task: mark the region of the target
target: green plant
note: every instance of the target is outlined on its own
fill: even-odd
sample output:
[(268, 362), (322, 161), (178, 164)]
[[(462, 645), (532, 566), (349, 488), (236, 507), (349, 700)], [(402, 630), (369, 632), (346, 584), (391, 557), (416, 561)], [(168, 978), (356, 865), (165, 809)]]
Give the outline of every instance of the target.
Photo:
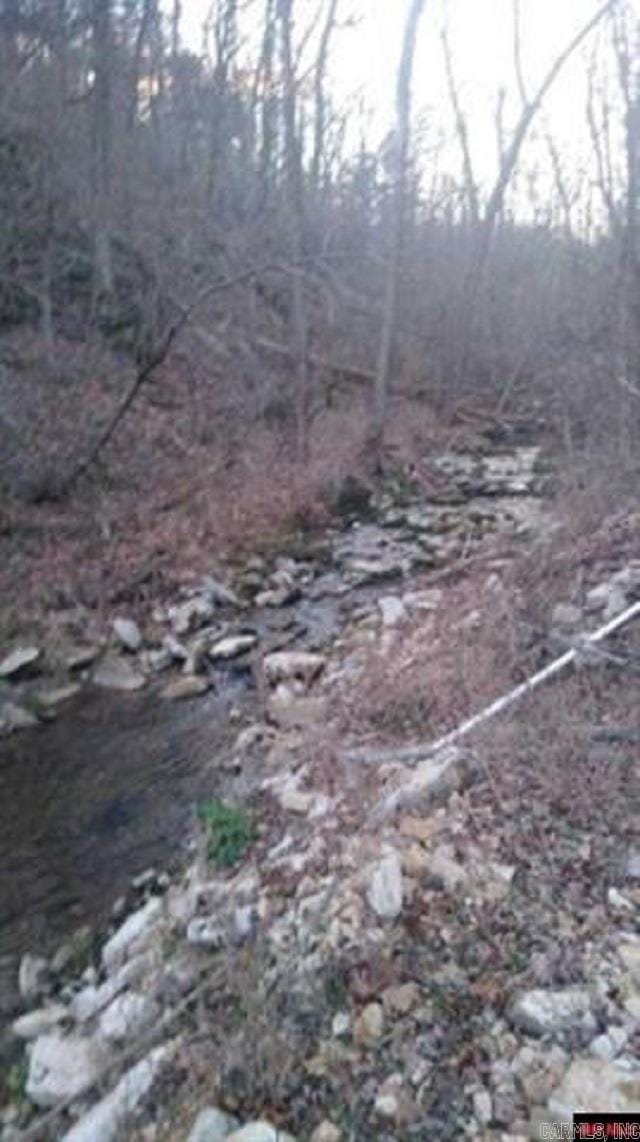
[(28, 1066), (26, 1060), (21, 1060), (10, 1067), (7, 1073), (7, 1088), (12, 1102), (20, 1104), (26, 1101), (26, 1086), (28, 1074)]
[(198, 808), (198, 817), (204, 828), (208, 858), (221, 867), (230, 867), (240, 859), (254, 838), (254, 827), (250, 816), (245, 809), (230, 807), (216, 800), (201, 803)]

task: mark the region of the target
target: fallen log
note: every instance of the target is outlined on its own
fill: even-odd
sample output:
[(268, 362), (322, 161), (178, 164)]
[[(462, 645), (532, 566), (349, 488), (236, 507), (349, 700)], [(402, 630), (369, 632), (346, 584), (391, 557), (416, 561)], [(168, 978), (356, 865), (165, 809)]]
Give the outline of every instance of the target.
[(569, 666), (580, 661), (590, 646), (596, 645), (632, 620), (640, 615), (640, 600), (612, 619), (593, 633), (581, 636), (580, 643), (479, 712), (467, 719), (456, 728), (432, 742), (401, 749), (387, 749), (375, 751), (361, 750), (348, 751), (346, 760), (359, 762), (366, 765), (386, 764), (391, 762), (416, 763), (429, 759), (448, 747), (456, 744), (477, 728), (510, 708), (543, 684), (561, 673)]

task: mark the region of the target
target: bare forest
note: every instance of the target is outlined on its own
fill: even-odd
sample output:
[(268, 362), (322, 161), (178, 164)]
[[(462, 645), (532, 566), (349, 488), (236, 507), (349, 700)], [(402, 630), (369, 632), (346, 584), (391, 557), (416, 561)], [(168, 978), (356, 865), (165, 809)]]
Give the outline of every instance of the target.
[[(637, 685), (640, 660), (640, 17), (637, 0), (560, 0), (557, 27), (543, 27), (548, 0), (46, 0), (0, 0), (0, 1139), (4, 1142), (400, 1142), (434, 1138), (521, 1142), (578, 1111), (640, 1112), (640, 775)], [(390, 40), (387, 73), (358, 86), (374, 21)]]

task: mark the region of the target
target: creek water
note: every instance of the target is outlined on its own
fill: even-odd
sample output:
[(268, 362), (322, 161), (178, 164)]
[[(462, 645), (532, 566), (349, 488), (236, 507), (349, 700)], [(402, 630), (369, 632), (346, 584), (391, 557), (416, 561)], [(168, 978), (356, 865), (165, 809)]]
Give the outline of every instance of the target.
[(212, 694), (193, 702), (171, 703), (151, 694), (129, 695), (89, 688), (53, 722), (0, 741), (0, 956), (28, 950), (49, 949), (75, 925), (99, 923), (117, 896), (126, 889), (132, 877), (154, 864), (164, 867), (183, 847), (194, 804), (220, 787), (216, 762), (235, 735), (226, 715), (239, 687), (228, 685), (222, 695)]

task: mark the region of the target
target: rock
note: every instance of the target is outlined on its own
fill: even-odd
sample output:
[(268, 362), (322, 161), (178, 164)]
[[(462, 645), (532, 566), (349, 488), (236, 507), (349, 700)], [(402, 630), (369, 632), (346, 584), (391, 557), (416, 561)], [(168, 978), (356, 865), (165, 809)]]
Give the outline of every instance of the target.
[(168, 647), (163, 645), (162, 647), (150, 649), (144, 657), (150, 671), (155, 674), (161, 673), (170, 668), (174, 660), (174, 656), (171, 652)]
[(633, 903), (615, 887), (609, 887), (607, 894), (607, 901), (609, 905), (614, 911), (623, 913), (636, 911)]
[(36, 956), (27, 952), (20, 961), (18, 982), (20, 995), (25, 1004), (32, 1004), (46, 993), (49, 976), (49, 968), (48, 961), (42, 957)]
[(443, 750), (434, 757), (419, 763), (415, 770), (409, 771), (406, 779), (399, 784), (396, 789), (381, 801), (377, 808), (377, 814), (385, 817), (399, 807), (407, 807), (424, 802), (428, 804), (440, 800), (444, 800), (463, 785), (465, 777), (460, 751), (454, 746)]
[(162, 697), (167, 700), (176, 701), (186, 700), (192, 698), (199, 697), (206, 693), (210, 687), (210, 683), (208, 679), (194, 675), (187, 675), (170, 682), (162, 691)]
[(169, 1061), (174, 1052), (174, 1044), (166, 1044), (156, 1048), (124, 1074), (112, 1091), (97, 1103), (68, 1131), (62, 1137), (61, 1142), (118, 1142), (128, 1134), (127, 1126), (151, 1089), (163, 1066)]
[(636, 984), (640, 986), (640, 942), (624, 941), (617, 947), (617, 953), (622, 962)]
[(593, 997), (588, 990), (577, 988), (555, 990), (535, 989), (524, 993), (517, 997), (510, 1009), (509, 1015), (512, 1023), (521, 1030), (536, 1036), (551, 1035), (559, 1035), (571, 1031), (579, 1031), (585, 1034), (593, 1035), (597, 1029), (597, 1021), (592, 1011)]
[(143, 641), (142, 634), (137, 624), (134, 620), (125, 618), (116, 618), (113, 623), (113, 631), (116, 638), (123, 648), (134, 653), (141, 649)]
[(21, 1016), (12, 1023), (12, 1031), (15, 1037), (25, 1040), (32, 1040), (53, 1030), (66, 1020), (69, 1015), (68, 1009), (60, 1004), (52, 1004), (51, 1006), (42, 1008)]
[(81, 692), (81, 686), (78, 684), (71, 684), (38, 692), (37, 701), (45, 710), (54, 710), (59, 706), (70, 700)]
[(154, 1001), (147, 996), (133, 992), (125, 992), (114, 999), (101, 1016), (99, 1022), (99, 1031), (103, 1038), (114, 1043), (121, 1043), (135, 1039), (151, 1026), (158, 1017), (158, 1011)]
[(295, 789), (290, 789), (284, 791), (280, 798), (280, 803), (283, 809), (286, 811), (305, 816), (310, 812), (318, 795), (312, 792), (305, 792)]
[(624, 1069), (606, 1061), (590, 1059), (577, 1059), (571, 1065), (560, 1085), (549, 1099), (548, 1108), (551, 1113), (563, 1120), (571, 1121), (574, 1113), (593, 1111), (606, 1111), (612, 1113), (631, 1113), (640, 1111), (640, 1069)]
[(215, 609), (213, 603), (201, 596), (197, 596), (182, 603), (168, 608), (168, 617), (175, 635), (181, 637), (200, 628), (212, 619)]
[(263, 667), (266, 679), (270, 685), (275, 686), (282, 682), (301, 682), (307, 689), (325, 668), (325, 658), (317, 654), (301, 651), (280, 651), (267, 655), (264, 660)]
[(533, 1045), (526, 1043), (518, 1052), (512, 1062), (511, 1067), (513, 1076), (517, 1076), (518, 1082), (527, 1101), (530, 1105), (546, 1102), (566, 1071), (569, 1059), (566, 1051), (556, 1044), (550, 1046), (538, 1044)]
[(599, 585), (586, 593), (586, 606), (589, 611), (602, 611), (602, 617), (605, 622), (614, 617), (625, 609), (627, 601), (625, 591), (611, 581)]
[(355, 1042), (361, 1046), (370, 1046), (379, 1040), (384, 1030), (384, 1013), (382, 1005), (378, 1003), (370, 1003), (363, 1010), (355, 1021), (353, 1035)]
[(240, 635), (229, 636), (218, 641), (210, 648), (209, 653), (212, 660), (219, 660), (226, 661), (234, 659), (246, 653), (255, 647), (258, 640), (256, 634), (238, 634)]
[(626, 879), (633, 881), (640, 881), (640, 850), (631, 850), (627, 855), (624, 873)]
[(187, 927), (187, 940), (190, 945), (207, 949), (217, 949), (225, 946), (226, 940), (226, 932), (222, 924), (215, 917), (196, 917), (190, 921)]
[(207, 599), (214, 605), (238, 607), (240, 604), (238, 597), (232, 589), (208, 574), (203, 580), (198, 590), (199, 594)]
[(410, 1013), (420, 1003), (421, 997), (420, 987), (414, 982), (410, 982), (389, 988), (384, 991), (381, 998), (385, 1010), (391, 1013), (404, 1016)]
[(292, 1135), (277, 1129), (265, 1121), (256, 1121), (248, 1124), (238, 1130), (227, 1136), (227, 1142), (296, 1142)]
[(473, 1094), (473, 1110), (475, 1119), (483, 1126), (488, 1126), (492, 1119), (493, 1113), (493, 1104), (491, 1096), (488, 1090), (483, 1089)]
[(407, 876), (420, 879), (429, 866), (431, 858), (420, 844), (414, 843), (407, 849), (402, 850), (401, 858), (402, 862), (402, 867)]
[(627, 1028), (619, 1027), (611, 1027), (607, 1032), (596, 1037), (589, 1045), (589, 1052), (597, 1058), (607, 1061), (613, 1061), (624, 1049), (629, 1039), (630, 1032)]
[(562, 603), (558, 603), (553, 608), (551, 614), (551, 625), (562, 630), (569, 631), (577, 629), (581, 626), (583, 619), (581, 610), (577, 607), (570, 604)]
[(41, 650), (35, 646), (22, 646), (17, 648), (6, 656), (0, 663), (0, 678), (13, 680), (20, 676), (32, 673), (41, 656)]
[(381, 613), (383, 626), (388, 627), (396, 626), (407, 618), (407, 613), (402, 599), (396, 596), (384, 596), (378, 600), (378, 606)]
[(12, 702), (6, 702), (0, 705), (0, 735), (4, 736), (20, 730), (35, 728), (39, 724), (36, 716), (28, 710)]
[(341, 1131), (333, 1124), (329, 1121), (325, 1120), (314, 1129), (309, 1142), (342, 1142), (343, 1135)]
[(73, 673), (87, 668), (94, 662), (100, 652), (100, 646), (96, 644), (88, 644), (69, 647), (64, 658), (64, 664), (67, 670)]
[(431, 877), (448, 892), (454, 893), (468, 884), (468, 875), (465, 869), (451, 857), (449, 850), (446, 846), (438, 846), (428, 863), (428, 872)]
[(293, 729), (306, 727), (323, 722), (327, 717), (328, 705), (325, 699), (313, 697), (301, 697), (290, 693), (280, 686), (278, 692), (269, 696), (266, 708), (270, 721), (282, 729)]
[(373, 909), (381, 918), (394, 919), (399, 915), (402, 909), (403, 894), (402, 883), (402, 869), (399, 856), (394, 850), (384, 856), (374, 869), (370, 879), (367, 894), (368, 901)]
[(424, 844), (429, 842), (433, 837), (435, 829), (435, 825), (433, 819), (420, 817), (406, 816), (399, 821), (399, 831), (401, 835), (417, 841)]
[(145, 686), (145, 677), (137, 671), (129, 661), (117, 655), (107, 654), (98, 664), (93, 673), (92, 679), (95, 685), (108, 689), (126, 692), (137, 691)]
[(92, 1039), (71, 1036), (65, 1037), (60, 1034), (49, 1034), (38, 1038), (34, 1044), (30, 1059), (26, 1090), (28, 1098), (39, 1107), (50, 1107), (63, 1100), (74, 1099), (96, 1083), (111, 1057), (104, 1045)]
[(102, 949), (102, 959), (107, 972), (114, 973), (134, 951), (140, 951), (148, 942), (162, 917), (163, 905), (161, 898), (153, 896), (149, 899), (142, 908), (131, 914), (110, 938)]
[(341, 1011), (335, 1014), (332, 1021), (332, 1035), (337, 1038), (342, 1038), (349, 1034), (351, 1026), (351, 1020), (348, 1012)]
[(213, 1107), (205, 1107), (199, 1114), (187, 1138), (187, 1142), (221, 1142), (229, 1136), (233, 1131), (238, 1129), (239, 1125), (238, 1120)]

